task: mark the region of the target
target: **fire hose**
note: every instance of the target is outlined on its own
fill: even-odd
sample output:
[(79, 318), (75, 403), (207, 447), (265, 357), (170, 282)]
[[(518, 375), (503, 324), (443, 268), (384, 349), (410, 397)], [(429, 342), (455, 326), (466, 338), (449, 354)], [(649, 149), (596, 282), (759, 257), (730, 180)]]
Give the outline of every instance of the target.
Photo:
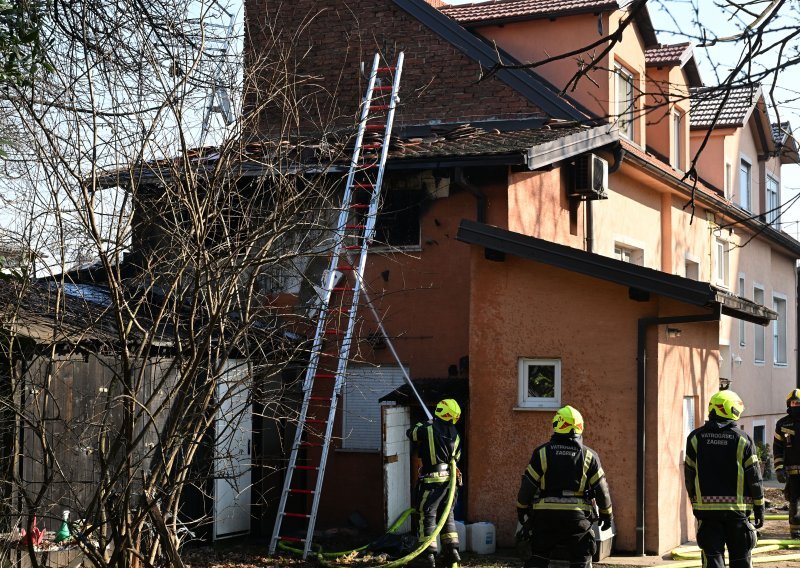
[[(385, 563), (371, 565), (359, 564), (365, 568), (396, 568), (405, 565), (427, 549), (430, 544), (437, 538), (447, 520), (454, 503), (457, 482), (456, 467), (455, 461), (451, 461), (449, 465), (450, 473), (450, 479), (444, 512), (440, 518), (433, 532), (418, 544), (417, 548), (405, 556)], [(351, 550), (334, 552), (324, 552), (320, 549), (315, 552), (317, 560), (322, 566), (330, 567), (343, 566), (345, 563), (332, 563), (325, 560), (340, 558), (356, 554), (369, 548), (371, 543)], [(410, 508), (401, 514), (388, 530), (387, 534), (392, 533), (399, 529), (414, 509)], [(279, 541), (278, 548), (291, 552), (302, 554), (302, 550), (287, 545)]]

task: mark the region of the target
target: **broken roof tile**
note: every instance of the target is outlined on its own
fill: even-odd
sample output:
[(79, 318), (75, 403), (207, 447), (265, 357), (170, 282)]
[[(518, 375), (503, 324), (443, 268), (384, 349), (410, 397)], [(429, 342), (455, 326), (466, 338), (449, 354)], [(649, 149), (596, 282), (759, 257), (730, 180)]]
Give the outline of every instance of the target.
[(616, 10), (619, 6), (617, 0), (491, 0), (484, 2), (479, 2), (441, 8), (442, 12), (462, 24), (489, 23), (500, 21), (534, 19)]

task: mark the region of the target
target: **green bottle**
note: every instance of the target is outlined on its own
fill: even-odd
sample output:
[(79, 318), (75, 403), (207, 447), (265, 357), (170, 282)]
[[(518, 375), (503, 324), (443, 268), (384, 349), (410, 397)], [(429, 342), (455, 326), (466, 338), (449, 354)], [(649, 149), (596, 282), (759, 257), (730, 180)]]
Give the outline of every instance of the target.
[(55, 535), (54, 542), (56, 543), (60, 543), (70, 538), (71, 534), (69, 524), (69, 518), (70, 514), (69, 510), (63, 510), (63, 519), (60, 527)]

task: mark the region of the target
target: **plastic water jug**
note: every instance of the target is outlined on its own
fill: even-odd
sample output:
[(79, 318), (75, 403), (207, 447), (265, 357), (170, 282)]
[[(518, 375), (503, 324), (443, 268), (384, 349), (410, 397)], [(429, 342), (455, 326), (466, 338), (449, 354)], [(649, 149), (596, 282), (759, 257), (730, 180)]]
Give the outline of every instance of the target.
[(493, 524), (488, 522), (478, 522), (467, 526), (468, 549), (478, 554), (491, 554), (495, 552), (496, 546), (496, 541), (495, 528)]
[(456, 531), (458, 535), (459, 543), (459, 552), (463, 552), (467, 551), (467, 534), (466, 525), (459, 521), (455, 521)]

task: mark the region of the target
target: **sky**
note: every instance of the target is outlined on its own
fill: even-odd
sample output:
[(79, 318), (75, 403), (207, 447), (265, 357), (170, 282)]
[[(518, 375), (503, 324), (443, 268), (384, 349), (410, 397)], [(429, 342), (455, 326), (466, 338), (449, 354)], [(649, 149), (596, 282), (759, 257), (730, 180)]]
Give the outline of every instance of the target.
[[(745, 46), (741, 40), (731, 41), (718, 41), (712, 46), (699, 46), (699, 40), (705, 32), (706, 37), (726, 38), (737, 35), (745, 25), (753, 22), (755, 17), (723, 10), (720, 6), (728, 4), (734, 0), (649, 0), (647, 6), (660, 43), (671, 44), (690, 41), (695, 45), (694, 53), (704, 85), (719, 84), (739, 60)], [(771, 121), (789, 121), (800, 137), (800, 64), (762, 82), (762, 88), (766, 91), (772, 90), (775, 100), (775, 107), (770, 109)], [(776, 31), (766, 35), (766, 43), (775, 42), (776, 46), (760, 59), (748, 62), (749, 69), (755, 72), (764, 67), (773, 66), (776, 61), (796, 57), (800, 50), (800, 38), (787, 45), (783, 52), (778, 51), (777, 42), (787, 35), (786, 29), (798, 29), (798, 8), (788, 1), (782, 9), (786, 15), (768, 27)], [(800, 241), (800, 200), (794, 200), (800, 192), (800, 165), (787, 165), (782, 168), (781, 195), (784, 204), (792, 201), (793, 206), (785, 208), (780, 219), (782, 230)], [(769, 3), (763, 0), (748, 0), (753, 11), (764, 9)], [(471, 0), (445, 0), (453, 5), (472, 3)], [(768, 92), (764, 92), (768, 106), (772, 107)], [(619, 0), (619, 4), (625, 4), (627, 0)]]

